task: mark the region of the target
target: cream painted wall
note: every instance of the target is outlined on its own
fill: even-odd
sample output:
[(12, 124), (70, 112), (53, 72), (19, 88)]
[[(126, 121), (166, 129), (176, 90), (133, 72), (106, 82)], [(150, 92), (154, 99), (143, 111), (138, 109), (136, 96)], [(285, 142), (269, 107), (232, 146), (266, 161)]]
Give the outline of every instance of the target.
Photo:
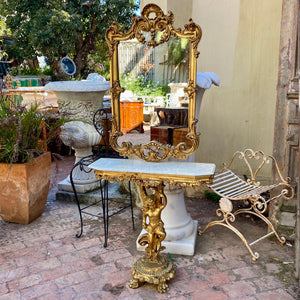
[(198, 61), (198, 71), (203, 72), (212, 71), (216, 73), (220, 78), (222, 86), (227, 86), (232, 84), (235, 55), (235, 50), (238, 36), (239, 22), (240, 0), (207, 0), (203, 1), (194, 1), (192, 19), (202, 28), (202, 38), (198, 47), (200, 54)]
[[(221, 83), (220, 87), (212, 87), (204, 96), (199, 118), (201, 135), (199, 148), (196, 153), (196, 162), (215, 162), (219, 168), (222, 163), (228, 161), (234, 151), (243, 149), (248, 147), (262, 150), (268, 154), (272, 154), (274, 127), (279, 50), (280, 29), (282, 0), (197, 0), (189, 1), (172, 0), (156, 1), (149, 1), (141, 1), (142, 5), (149, 3), (157, 3), (164, 11), (169, 10), (173, 11), (175, 19), (180, 18), (178, 26), (182, 27), (190, 17), (202, 27), (203, 35), (199, 45), (200, 55), (198, 61), (198, 72), (215, 72), (220, 78)], [(264, 175), (268, 177), (271, 171), (267, 171)]]
[[(210, 1), (193, 1), (199, 5), (192, 10), (200, 12), (193, 20), (202, 27), (205, 36), (209, 36), (208, 43), (203, 39), (199, 48), (201, 52), (198, 65), (198, 71), (204, 72), (211, 71), (219, 75), (221, 82), (221, 87), (210, 89), (205, 96), (199, 117), (201, 135), (199, 148), (196, 153), (196, 161), (216, 162), (219, 167), (222, 162), (228, 161), (232, 153), (237, 150), (241, 150), (248, 147), (262, 150), (268, 154), (272, 154), (274, 128), (279, 51), (281, 12), (282, 0), (239, 0), (212, 0)], [(264, 175), (270, 177), (270, 169)], [(217, 11), (221, 9), (223, 17)], [(212, 15), (213, 23), (208, 16)], [(222, 68), (214, 67), (219, 64)], [(230, 2), (233, 6), (226, 6)], [(213, 44), (211, 36), (215, 39)], [(209, 2), (211, 6), (207, 8)]]

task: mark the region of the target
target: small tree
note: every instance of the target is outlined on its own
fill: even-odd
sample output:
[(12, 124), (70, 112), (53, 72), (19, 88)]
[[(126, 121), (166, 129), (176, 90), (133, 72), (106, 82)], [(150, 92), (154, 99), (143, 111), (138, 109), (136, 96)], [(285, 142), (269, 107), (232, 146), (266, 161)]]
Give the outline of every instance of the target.
[(19, 52), (14, 54), (21, 56), (23, 59), (32, 60), (39, 56), (43, 55), (47, 57), (55, 75), (58, 75), (58, 64), (61, 58), (66, 55), (70, 56), (75, 62), (77, 69), (75, 76), (83, 76), (88, 63), (88, 55), (96, 51), (96, 42), (100, 40), (104, 40), (104, 34), (109, 25), (114, 21), (118, 22), (124, 28), (130, 25), (130, 18), (132, 14), (137, 7), (134, 0), (97, 0), (91, 1), (69, 0), (35, 1), (29, 0), (10, 0), (0, 2), (0, 15), (6, 17), (6, 25), (11, 31), (15, 39), (15, 48)]
[(6, 28), (4, 20), (4, 18), (0, 16), (0, 61), (1, 60), (6, 57), (7, 57), (7, 54), (4, 49), (3, 44), (3, 39), (1, 37), (3, 35), (6, 33)]

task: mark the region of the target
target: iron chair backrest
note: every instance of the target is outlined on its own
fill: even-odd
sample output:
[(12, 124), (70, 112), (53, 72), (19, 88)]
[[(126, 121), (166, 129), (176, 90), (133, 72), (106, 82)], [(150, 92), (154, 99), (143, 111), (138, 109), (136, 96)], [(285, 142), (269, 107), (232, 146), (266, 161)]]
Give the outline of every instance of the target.
[(97, 148), (96, 154), (98, 154), (102, 157), (119, 157), (118, 153), (114, 151), (110, 145), (109, 140), (111, 128), (111, 115), (108, 109), (103, 108), (99, 108), (95, 113), (93, 117), (93, 124), (96, 130), (100, 135), (102, 138), (100, 143), (101, 144), (94, 148)]
[[(223, 166), (222, 172), (228, 171), (233, 164), (234, 160), (239, 159), (243, 161), (247, 167), (247, 168), (251, 177), (246, 180), (247, 183), (258, 187), (261, 185), (259, 181), (257, 181), (257, 177), (263, 166), (268, 164), (273, 163), (273, 166), (276, 171), (278, 177), (278, 181), (280, 181), (276, 184), (280, 186), (284, 186), (289, 190), (283, 189), (282, 194), (286, 199), (290, 199), (294, 197), (294, 192), (293, 188), (291, 188), (290, 184), (291, 180), (289, 177), (285, 178), (282, 175), (280, 171), (276, 160), (273, 156), (269, 155), (265, 155), (263, 151), (255, 151), (251, 149), (246, 149), (243, 151), (237, 151), (233, 154), (232, 158), (228, 164), (224, 163)], [(253, 161), (257, 161), (256, 167), (254, 167)]]

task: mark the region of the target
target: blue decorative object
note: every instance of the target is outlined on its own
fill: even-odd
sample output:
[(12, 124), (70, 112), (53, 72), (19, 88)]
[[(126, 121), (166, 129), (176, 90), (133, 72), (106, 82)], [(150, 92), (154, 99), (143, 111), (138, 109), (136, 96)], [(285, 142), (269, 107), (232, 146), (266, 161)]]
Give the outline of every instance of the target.
[(65, 58), (62, 58), (61, 63), (61, 67), (62, 69), (66, 74), (71, 76), (75, 74), (76, 70), (76, 66), (74, 62), (71, 58), (67, 57), (63, 57)]

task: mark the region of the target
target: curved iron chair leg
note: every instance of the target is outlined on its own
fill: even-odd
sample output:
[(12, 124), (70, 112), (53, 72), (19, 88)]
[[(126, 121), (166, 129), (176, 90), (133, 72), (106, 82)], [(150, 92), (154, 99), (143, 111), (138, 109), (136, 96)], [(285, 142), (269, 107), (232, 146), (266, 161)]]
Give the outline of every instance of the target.
[(81, 161), (79, 161), (73, 166), (71, 171), (70, 174), (70, 180), (74, 194), (75, 198), (78, 208), (80, 219), (80, 233), (78, 233), (77, 232), (76, 237), (79, 238), (82, 236), (83, 230), (83, 221), (81, 209), (78, 197), (76, 190), (76, 188), (73, 179), (73, 172), (76, 167), (80, 167), (79, 166), (81, 163)]
[(104, 230), (104, 247), (107, 247), (108, 233), (108, 222), (109, 218), (108, 213), (108, 183), (105, 179), (104, 182), (104, 186), (103, 188), (102, 181), (101, 179), (100, 181), (100, 188), (102, 203), (103, 216)]
[(107, 246), (108, 234), (109, 221), (109, 217), (108, 200), (109, 202), (108, 193), (108, 182), (106, 179), (104, 183), (105, 184), (104, 188), (105, 194), (105, 200), (104, 198), (105, 206), (105, 221), (106, 221), (104, 225), (106, 226), (105, 237), (105, 247)]
[(130, 199), (131, 215), (133, 230), (135, 230), (134, 218), (133, 209), (133, 202), (132, 197), (131, 186), (131, 182), (129, 181), (128, 180), (129, 184), (129, 189)]

